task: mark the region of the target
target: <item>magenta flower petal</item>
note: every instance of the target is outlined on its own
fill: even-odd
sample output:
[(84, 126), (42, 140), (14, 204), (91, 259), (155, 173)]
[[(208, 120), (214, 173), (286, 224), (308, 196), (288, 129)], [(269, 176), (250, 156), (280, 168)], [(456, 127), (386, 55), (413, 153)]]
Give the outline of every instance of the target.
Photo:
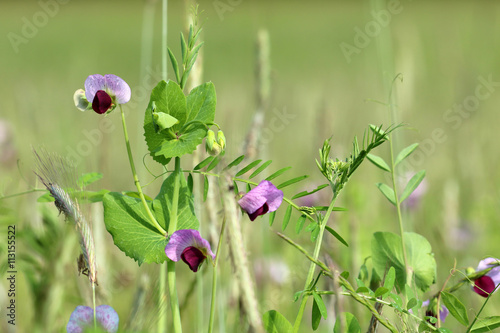
[[(68, 333), (83, 333), (87, 329), (94, 327), (93, 312), (92, 308), (85, 306), (77, 306), (71, 315), (66, 328)], [(119, 318), (115, 310), (110, 305), (101, 305), (96, 308), (96, 319), (100, 327), (109, 333), (117, 332), (118, 328)]]
[(197, 248), (192, 246), (185, 248), (181, 255), (181, 259), (188, 265), (193, 272), (197, 272), (198, 269), (201, 264), (205, 259), (206, 258), (204, 254)]
[(95, 112), (99, 114), (103, 114), (105, 113), (111, 108), (112, 104), (112, 100), (110, 96), (103, 90), (99, 90), (95, 95), (94, 99), (92, 103), (92, 107)]
[(493, 292), (495, 288), (495, 284), (491, 277), (485, 275), (475, 280), (474, 279), (474, 284), (473, 289), (476, 293), (483, 297), (488, 297), (490, 293), (492, 293)]
[(131, 90), (128, 84), (124, 80), (117, 76), (112, 74), (106, 74), (104, 77), (106, 86), (110, 93), (116, 95), (116, 103), (120, 104), (124, 104), (130, 101), (131, 95)]
[(281, 204), (283, 199), (283, 192), (275, 187), (270, 181), (263, 180), (254, 188), (242, 197), (238, 202), (241, 207), (249, 216), (252, 221), (257, 217), (266, 213), (276, 211)]
[(176, 262), (182, 259), (182, 260), (188, 264), (191, 269), (195, 272), (198, 270), (199, 265), (203, 262), (206, 257), (211, 256), (212, 260), (216, 258), (212, 251), (209, 242), (201, 237), (199, 231), (191, 229), (176, 230), (170, 238), (169, 242), (165, 248), (165, 252), (168, 258)]
[(87, 100), (91, 103), (93, 102), (95, 95), (99, 90), (105, 90), (105, 77), (99, 74), (95, 74), (87, 77), (87, 78), (84, 85), (85, 89), (85, 93)]
[(500, 266), (495, 266), (494, 264), (498, 263), (499, 259), (494, 258), (490, 257), (480, 261), (476, 270), (476, 271), (480, 271), (488, 268), (493, 267), (490, 271), (483, 276), (475, 280), (474, 283), (473, 290), (481, 296), (486, 297), (495, 290), (496, 286), (500, 285)]

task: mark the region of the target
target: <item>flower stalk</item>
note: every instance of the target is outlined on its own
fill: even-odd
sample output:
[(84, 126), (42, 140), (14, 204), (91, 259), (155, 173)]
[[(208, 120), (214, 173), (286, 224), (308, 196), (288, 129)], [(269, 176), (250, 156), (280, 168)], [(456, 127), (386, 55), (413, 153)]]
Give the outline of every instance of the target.
[(139, 196), (144, 207), (150, 220), (153, 225), (162, 235), (166, 235), (167, 233), (157, 222), (148, 205), (144, 196), (140, 182), (138, 178), (134, 162), (130, 145), (126, 123), (125, 119), (125, 115), (123, 109), (120, 104), (120, 108), (122, 119), (122, 123), (124, 132), (124, 136), (130, 165), (134, 180), (134, 184), (135, 184), (138, 191)]

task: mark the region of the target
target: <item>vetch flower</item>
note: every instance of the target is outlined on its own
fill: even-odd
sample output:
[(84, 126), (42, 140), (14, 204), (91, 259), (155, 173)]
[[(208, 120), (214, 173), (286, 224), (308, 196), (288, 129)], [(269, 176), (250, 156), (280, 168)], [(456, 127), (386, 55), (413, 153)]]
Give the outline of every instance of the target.
[(201, 237), (199, 231), (192, 229), (176, 230), (171, 236), (169, 242), (165, 248), (165, 252), (168, 258), (176, 262), (182, 259), (190, 268), (193, 272), (197, 272), (200, 266), (209, 255), (213, 261), (216, 258), (211, 249), (209, 242)]
[(478, 294), (483, 297), (488, 297), (489, 293), (490, 295), (500, 283), (500, 267), (493, 264), (500, 263), (500, 259), (492, 258), (490, 257), (480, 261), (476, 270), (477, 271), (481, 271), (491, 267), (493, 267), (489, 272), (474, 281), (473, 290)]
[[(94, 326), (93, 308), (85, 306), (77, 306), (71, 315), (66, 328), (68, 333), (80, 333), (84, 332), (88, 329), (92, 329)], [(110, 305), (101, 305), (96, 308), (96, 319), (99, 327), (105, 330), (105, 332), (112, 333), (117, 332), (118, 328), (119, 318), (115, 310)]]
[(275, 187), (270, 181), (263, 180), (254, 188), (242, 197), (238, 202), (241, 207), (248, 215), (251, 221), (254, 221), (257, 217), (266, 213), (276, 211), (281, 204), (283, 199), (283, 192)]
[[(102, 114), (114, 110), (118, 104), (125, 104), (131, 99), (131, 90), (127, 83), (124, 80), (117, 76), (112, 74), (107, 74), (103, 76), (99, 74), (95, 74), (87, 77), (85, 81), (85, 91), (80, 89), (75, 92), (74, 97), (75, 106), (79, 109), (83, 111), (90, 109), (90, 104), (95, 113)], [(83, 91), (85, 95), (83, 97)]]

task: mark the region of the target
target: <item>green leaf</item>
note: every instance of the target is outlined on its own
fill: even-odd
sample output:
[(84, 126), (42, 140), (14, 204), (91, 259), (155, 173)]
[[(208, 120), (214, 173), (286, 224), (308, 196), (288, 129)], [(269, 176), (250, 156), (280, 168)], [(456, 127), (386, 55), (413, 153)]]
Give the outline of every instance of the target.
[[(179, 178), (180, 183), (177, 214), (177, 221), (176, 230), (185, 229), (193, 229), (197, 230), (199, 227), (199, 222), (195, 214), (194, 207), (194, 200), (192, 192), (188, 190), (187, 182), (184, 176), (180, 173)], [(165, 220), (166, 231), (168, 229), (170, 217), (169, 216), (173, 200), (173, 190), (175, 183), (175, 173), (172, 173), (168, 178), (164, 180), (159, 193), (156, 197), (153, 202), (154, 213), (158, 220)]]
[[(153, 110), (152, 115), (154, 124), (157, 125), (157, 132), (160, 132), (165, 129), (169, 129), (180, 122), (174, 117), (166, 113), (162, 112), (154, 112)], [(151, 108), (154, 109), (154, 107)]]
[(335, 231), (330, 227), (329, 226), (325, 226), (325, 229), (329, 232), (338, 240), (343, 244), (348, 247), (349, 246), (347, 242)]
[(415, 307), (418, 303), (417, 299), (416, 298), (412, 298), (408, 301), (407, 306), (407, 310), (409, 310)]
[(198, 170), (201, 169), (206, 166), (210, 164), (215, 158), (214, 156), (209, 156), (195, 166), (194, 169), (194, 170)]
[(282, 230), (284, 231), (286, 228), (290, 220), (291, 215), (292, 211), (292, 207), (293, 206), (289, 205), (285, 213), (282, 225)]
[(471, 329), (471, 333), (480, 333), (493, 331), (495, 329), (500, 327), (500, 316), (491, 316), (489, 317), (481, 318), (477, 320), (477, 322), (473, 325)]
[(395, 308), (399, 310), (402, 310), (402, 300), (400, 296), (396, 294), (392, 293), (389, 293), (389, 295), (393, 301), (393, 303), (392, 303)]
[(293, 328), (289, 321), (285, 318), (282, 314), (275, 310), (271, 310), (263, 314), (263, 321), (264, 327), (267, 333), (291, 333)]
[(315, 299), (313, 299), (312, 311), (311, 316), (311, 326), (313, 331), (316, 331), (321, 321), (321, 314), (317, 303)]
[(245, 156), (243, 155), (242, 155), (238, 157), (230, 163), (228, 165), (225, 169), (228, 169), (232, 167), (236, 166), (244, 160)]
[(285, 167), (281, 169), (280, 169), (269, 176), (264, 180), (266, 180), (270, 181), (275, 178), (279, 176), (285, 172), (286, 171), (292, 168), (293, 167)]
[(407, 147), (400, 151), (400, 152), (397, 156), (394, 163), (395, 167), (397, 165), (410, 155), (410, 154), (418, 148), (419, 144), (417, 143), (415, 143)]
[[(336, 333), (361, 333), (361, 329), (358, 321), (354, 315), (348, 312), (343, 312), (338, 315), (337, 317), (337, 321), (336, 319), (335, 324), (333, 332)], [(344, 324), (344, 327), (341, 327), (342, 324)]]
[(221, 160), (220, 156), (222, 155), (220, 155), (218, 156), (212, 160), (212, 161), (208, 167), (207, 167), (206, 171), (208, 172), (215, 168), (219, 163)]
[[(167, 259), (164, 252), (167, 240), (150, 222), (146, 211), (140, 199), (135, 198), (115, 192), (110, 192), (104, 196), (103, 200), (104, 210), (104, 220), (106, 228), (111, 235), (116, 246), (128, 256), (137, 261), (140, 266), (143, 263), (162, 263)], [(166, 228), (164, 221), (157, 221), (165, 230)], [(149, 208), (152, 209), (152, 202), (148, 202)]]
[(187, 177), (187, 183), (188, 189), (190, 193), (193, 193), (193, 188), (194, 184), (193, 177), (192, 173), (189, 173)]
[[(143, 263), (162, 263), (166, 258), (164, 250), (168, 240), (153, 226), (140, 199), (128, 196), (115, 192), (105, 194), (103, 201), (104, 209), (104, 220), (106, 228), (113, 238), (115, 245), (127, 255), (137, 261), (139, 265)], [(155, 216), (158, 223), (167, 231), (170, 218), (169, 214), (171, 209), (175, 174), (171, 174), (164, 182), (159, 193), (155, 199), (147, 202), (150, 209)], [(194, 213), (192, 193), (188, 191), (187, 183), (184, 177), (179, 176), (180, 186), (178, 206), (177, 229), (198, 229), (199, 223)]]
[(257, 165), (263, 160), (260, 159), (255, 161), (254, 161), (249, 164), (242, 169), (237, 173), (236, 173), (235, 177), (238, 177), (244, 174)]
[(205, 202), (207, 198), (209, 187), (209, 183), (208, 178), (205, 174), (204, 177), (204, 186), (203, 201)]
[[(213, 122), (215, 111), (216, 100), (215, 89), (212, 83), (206, 83), (194, 88), (186, 98), (178, 84), (172, 81), (161, 81), (152, 91), (149, 104), (145, 112), (144, 125), (145, 137), (148, 148), (154, 160), (164, 165), (168, 164), (169, 158), (180, 156), (193, 152), (199, 144), (201, 144), (207, 132), (207, 123)], [(179, 122), (171, 127), (158, 133), (155, 129), (156, 125), (153, 120), (152, 115), (153, 103), (157, 113), (162, 112), (176, 118)]]
[(103, 178), (103, 173), (93, 172), (91, 173), (86, 173), (79, 177), (77, 181), (78, 186), (82, 188), (83, 188)]
[(378, 287), (380, 288), (377, 288), (375, 292), (374, 297), (378, 297), (377, 298), (389, 293), (389, 290), (387, 288), (383, 287)]
[(276, 214), (276, 211), (272, 211), (274, 212), (269, 213), (269, 225), (272, 226), (274, 222)]
[(295, 230), (297, 234), (298, 234), (302, 231), (306, 220), (306, 216), (305, 215), (301, 215), (299, 218), (299, 219), (296, 224), (296, 228)]
[(75, 195), (79, 199), (81, 203), (91, 203), (102, 202), (105, 194), (110, 192), (109, 190), (103, 189), (102, 190), (96, 191), (86, 191), (76, 192)]
[(310, 192), (306, 191), (303, 191), (295, 195), (291, 198), (292, 200), (309, 195), (310, 195), (317, 192), (322, 189), (329, 186), (329, 184), (325, 184), (318, 186), (318, 187)]
[(182, 62), (185, 63), (188, 48), (183, 34), (182, 31), (180, 35), (181, 37), (181, 48)]
[(377, 183), (376, 185), (377, 187), (386, 198), (394, 205), (396, 205), (395, 195), (393, 189), (391, 188), (387, 185), (383, 183)]
[(467, 326), (469, 325), (469, 321), (466, 308), (460, 301), (457, 297), (452, 294), (445, 292), (441, 292), (441, 298), (444, 304), (448, 309), (451, 315), (457, 319), (462, 325)]
[(311, 232), (311, 237), (310, 235), (311, 242), (316, 242), (318, 236), (320, 231), (320, 228), (318, 224), (314, 224), (314, 227)]
[(390, 267), (385, 276), (384, 283), (384, 287), (390, 291), (394, 288), (395, 278), (396, 276), (395, 269), (394, 267)]
[(260, 173), (272, 163), (272, 160), (269, 160), (265, 162), (258, 168), (249, 176), (249, 179), (251, 179), (258, 175)]
[(325, 305), (322, 299), (321, 295), (320, 295), (314, 291), (312, 293), (314, 300), (318, 307), (320, 311), (322, 317), (325, 319), (327, 318), (327, 310)]
[(391, 168), (389, 166), (384, 160), (383, 158), (373, 154), (367, 154), (366, 158), (376, 166), (381, 169), (388, 172), (391, 172)]
[(308, 175), (303, 175), (289, 180), (284, 182), (277, 186), (278, 189), (281, 189), (285, 187), (296, 183), (306, 178), (308, 178)]
[(426, 173), (425, 170), (421, 170), (412, 177), (406, 186), (401, 196), (400, 201), (401, 202), (408, 198), (411, 194), (418, 186), (422, 181), (424, 178)]
[(196, 87), (192, 89), (186, 99), (187, 107), (187, 112), (186, 123), (193, 121), (198, 121), (206, 124), (214, 121), (216, 105), (216, 93), (214, 84), (211, 82), (207, 82)]
[(177, 82), (181, 81), (180, 80), (179, 69), (177, 60), (176, 60), (175, 56), (172, 51), (168, 47), (168, 52), (170, 60), (171, 60), (171, 64), (175, 74)]
[[(126, 191), (124, 192), (121, 193), (127, 196), (140, 199), (140, 194), (136, 191)], [(154, 200), (152, 198), (144, 194), (143, 194), (146, 200), (150, 201)]]
[[(375, 232), (371, 241), (372, 258), (374, 269), (379, 276), (384, 276), (387, 267), (394, 267), (396, 278), (396, 285), (399, 291), (404, 290), (406, 283), (406, 272), (400, 236), (389, 232)], [(429, 242), (422, 236), (415, 233), (405, 232), (405, 242), (408, 264), (413, 275), (415, 283), (419, 289), (425, 292), (435, 280), (436, 274), (436, 263)]]

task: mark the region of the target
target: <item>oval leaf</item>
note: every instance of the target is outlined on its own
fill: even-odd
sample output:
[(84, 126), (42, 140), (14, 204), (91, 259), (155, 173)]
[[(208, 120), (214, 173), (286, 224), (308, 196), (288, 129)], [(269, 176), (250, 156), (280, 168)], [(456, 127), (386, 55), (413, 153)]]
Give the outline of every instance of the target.
[(386, 198), (394, 205), (396, 205), (396, 202), (394, 192), (392, 188), (391, 188), (387, 185), (383, 183), (377, 183), (376, 185), (377, 187)]
[(419, 144), (417, 143), (415, 143), (407, 147), (400, 151), (400, 153), (398, 154), (394, 163), (395, 166), (399, 164), (401, 162), (407, 157), (414, 151), (418, 148)]
[[(358, 321), (354, 315), (348, 312), (343, 312), (338, 316), (336, 322), (335, 320), (335, 324), (333, 332), (336, 333), (360, 333), (361, 329)], [(346, 325), (344, 326), (346, 327), (341, 327), (342, 324)], [(342, 316), (342, 318), (339, 317)]]
[(468, 326), (469, 322), (466, 308), (460, 301), (457, 297), (452, 294), (445, 292), (441, 292), (441, 297), (445, 306), (447, 307), (451, 315), (464, 326)]
[(264, 327), (267, 333), (292, 333), (292, 326), (288, 320), (280, 313), (274, 310), (271, 310), (263, 314), (263, 321)]
[(389, 166), (385, 161), (383, 158), (373, 154), (367, 154), (366, 158), (376, 166), (381, 169), (388, 172), (391, 172), (391, 168)]
[(401, 202), (402, 202), (410, 196), (413, 191), (417, 188), (424, 178), (426, 173), (425, 170), (421, 170), (412, 177), (406, 186), (401, 196), (400, 201)]
[(472, 326), (471, 333), (480, 333), (493, 331), (495, 329), (500, 327), (500, 316), (490, 316), (492, 317), (487, 317), (479, 319), (476, 323)]

